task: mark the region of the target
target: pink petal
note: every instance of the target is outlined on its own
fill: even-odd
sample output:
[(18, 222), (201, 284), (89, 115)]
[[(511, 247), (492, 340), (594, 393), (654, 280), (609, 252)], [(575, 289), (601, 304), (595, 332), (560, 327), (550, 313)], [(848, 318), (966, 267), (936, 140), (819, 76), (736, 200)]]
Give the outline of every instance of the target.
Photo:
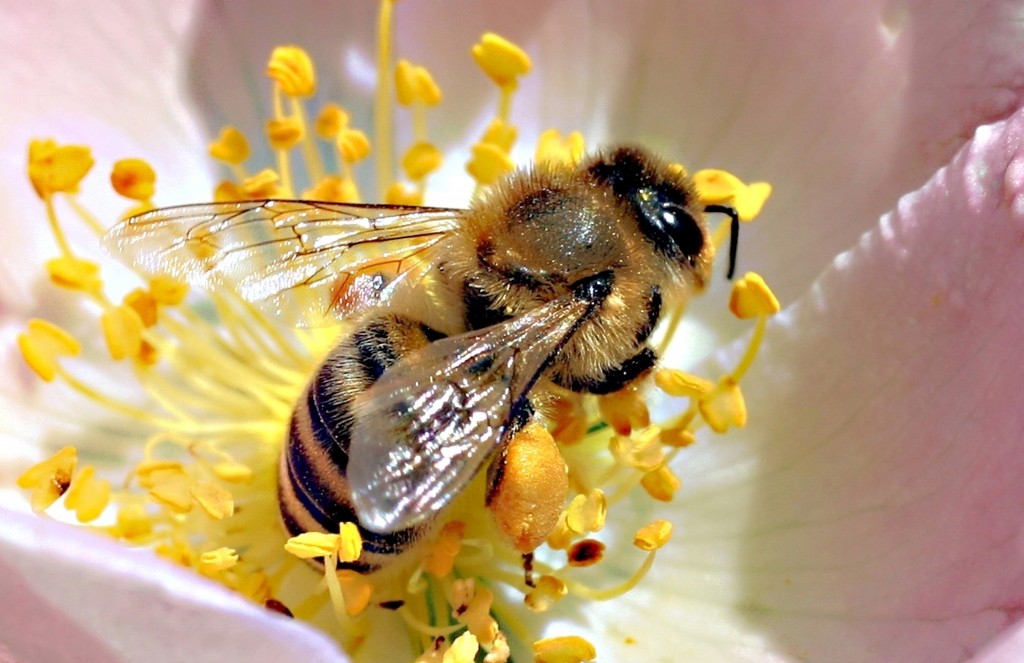
[(121, 661), (189, 661), (194, 663), (231, 660), (262, 661), (347, 661), (332, 641), (305, 625), (270, 612), (186, 570), (154, 557), (150, 552), (132, 550), (108, 540), (53, 522), (4, 510), (0, 512), (0, 598), (0, 662), (7, 655), (17, 661), (64, 661), (114, 663)]
[(646, 586), (678, 588), (668, 600), (660, 593), (656, 611), (645, 611), (646, 633), (669, 632), (657, 647), (665, 651), (688, 646), (710, 660), (722, 655), (741, 660), (784, 658), (837, 661), (960, 661), (980, 650), (1024, 616), (1024, 454), (1020, 453), (1024, 426), (1024, 310), (1021, 306), (1024, 272), (1024, 110), (1008, 120), (979, 129), (970, 143), (920, 190), (908, 196), (850, 251), (840, 256), (807, 295), (771, 326), (766, 347), (743, 384), (752, 424), (724, 440), (706, 440), (684, 463), (680, 535)]

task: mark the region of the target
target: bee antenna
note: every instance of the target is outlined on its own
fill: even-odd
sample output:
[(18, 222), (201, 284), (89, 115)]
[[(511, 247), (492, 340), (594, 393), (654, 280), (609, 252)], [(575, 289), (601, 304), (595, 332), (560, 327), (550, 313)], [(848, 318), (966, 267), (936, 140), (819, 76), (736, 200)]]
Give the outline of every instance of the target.
[(703, 210), (708, 213), (720, 213), (725, 214), (731, 218), (728, 271), (726, 276), (728, 280), (732, 280), (735, 270), (738, 248), (738, 238), (740, 223), (738, 213), (735, 208), (722, 205), (708, 205)]

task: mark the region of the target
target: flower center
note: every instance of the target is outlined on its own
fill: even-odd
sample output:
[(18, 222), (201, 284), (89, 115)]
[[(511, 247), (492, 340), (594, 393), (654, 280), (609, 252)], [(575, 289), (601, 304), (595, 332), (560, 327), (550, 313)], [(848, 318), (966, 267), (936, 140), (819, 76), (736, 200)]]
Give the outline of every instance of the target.
[[(110, 293), (100, 264), (67, 240), (58, 201), (101, 239), (106, 229), (74, 195), (94, 163), (89, 148), (39, 139), (29, 147), (28, 175), (43, 204), (59, 254), (44, 266), (55, 286), (81, 294), (96, 315), (109, 357), (90, 356), (75, 337), (49, 321), (31, 320), (18, 342), (26, 362), (44, 381), (59, 381), (84, 398), (136, 423), (140, 444), (123, 459), (128, 468), (116, 484), (94, 465), (78, 465), (78, 449), (70, 445), (26, 471), (18, 480), (37, 512), (67, 510), (69, 519), (129, 544), (147, 547), (278, 612), (313, 622), (355, 651), (366, 638), (372, 610), (390, 613), (407, 626), (423, 661), (506, 661), (514, 648), (530, 642), (537, 660), (584, 661), (597, 655), (588, 641), (573, 635), (536, 640), (515, 617), (516, 593), (527, 610), (545, 613), (570, 596), (580, 600), (611, 600), (638, 585), (673, 532), (670, 522), (659, 519), (636, 528), (632, 544), (605, 536), (605, 522), (620, 518), (617, 507), (638, 488), (655, 501), (670, 502), (681, 486), (671, 464), (705, 427), (718, 434), (748, 424), (740, 383), (759, 347), (767, 319), (780, 307), (760, 276), (748, 273), (735, 283), (729, 307), (737, 317), (757, 320), (747, 353), (732, 372), (712, 380), (666, 367), (652, 372), (656, 387), (681, 401), (681, 416), (652, 424), (643, 389), (635, 385), (600, 398), (554, 389), (544, 418), (521, 428), (504, 444), (500, 477), (482, 472), (426, 534), (395, 561), (366, 574), (357, 570), (370, 545), (353, 521), (288, 537), (279, 515), (279, 465), (292, 414), (308, 382), (335, 342), (336, 329), (288, 329), (227, 289), (191, 297), (185, 284), (167, 276), (143, 277), (140, 286), (118, 298)], [(314, 64), (300, 47), (275, 48), (268, 63), (274, 112), (263, 129), (275, 163), (253, 173), (248, 139), (237, 127), (225, 126), (208, 151), (232, 176), (216, 185), (212, 199), (223, 203), (279, 198), (353, 203), (363, 200), (354, 173), (373, 155), (382, 201), (392, 205), (421, 205), (445, 156), (428, 138), (428, 112), (442, 101), (441, 90), (426, 67), (392, 57), (392, 0), (381, 4), (373, 144), (340, 104), (324, 103), (312, 114), (306, 104), (318, 90)], [(466, 169), (481, 194), (515, 169), (510, 153), (519, 133), (512, 121), (512, 103), (520, 80), (533, 66), (522, 48), (489, 32), (471, 50), (474, 60), (499, 90), (496, 114), (472, 149)], [(703, 205), (733, 209), (742, 222), (755, 218), (771, 190), (765, 183), (745, 184), (725, 171), (701, 171), (691, 177)], [(135, 158), (116, 161), (110, 174), (114, 191), (133, 202), (127, 216), (153, 210), (157, 175), (145, 161)], [(551, 129), (539, 135), (535, 161), (570, 169), (583, 159), (584, 136)], [(398, 159), (400, 179), (393, 178), (392, 132), (395, 101), (413, 127), (413, 139)], [(616, 585), (602, 585), (598, 571), (610, 556), (627, 565), (634, 554), (634, 572)], [(98, 366), (117, 380), (132, 379), (140, 392), (122, 397), (108, 384), (84, 378)], [(665, 315), (660, 344), (670, 344), (683, 311), (679, 306)], [(715, 247), (723, 247), (730, 227), (724, 222), (711, 235)], [(330, 173), (321, 155), (332, 150), (339, 166)], [(198, 256), (213, 250), (196, 232)]]

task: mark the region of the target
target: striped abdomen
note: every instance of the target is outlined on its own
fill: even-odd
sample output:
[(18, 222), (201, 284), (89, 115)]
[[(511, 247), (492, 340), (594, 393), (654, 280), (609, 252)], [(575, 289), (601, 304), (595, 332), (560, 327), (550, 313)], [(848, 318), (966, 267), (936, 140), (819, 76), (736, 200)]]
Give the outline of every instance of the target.
[[(430, 328), (405, 316), (387, 314), (369, 319), (335, 348), (317, 371), (295, 408), (279, 471), (279, 502), (284, 525), (293, 536), (308, 531), (338, 532), (341, 522), (358, 522), (346, 476), (350, 438), (352, 399), (372, 385), (384, 371), (406, 354), (443, 336)], [(358, 561), (344, 566), (363, 572), (370, 572), (406, 550), (424, 535), (431, 525), (427, 524), (385, 534), (371, 532), (360, 527), (364, 552)]]

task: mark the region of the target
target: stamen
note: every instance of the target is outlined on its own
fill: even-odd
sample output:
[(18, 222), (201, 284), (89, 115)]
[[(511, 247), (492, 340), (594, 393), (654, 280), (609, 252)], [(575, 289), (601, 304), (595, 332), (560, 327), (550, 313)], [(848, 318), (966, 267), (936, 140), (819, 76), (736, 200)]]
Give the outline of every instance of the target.
[(28, 468), (17, 480), (18, 487), (25, 490), (32, 490), (31, 501), (33, 511), (40, 513), (50, 506), (68, 490), (77, 462), (77, 450), (73, 447), (68, 446), (63, 448), (50, 457)]
[(99, 517), (110, 503), (111, 485), (107, 480), (95, 478), (95, 467), (87, 466), (80, 469), (71, 482), (70, 486), (65, 495), (65, 507), (75, 513), (78, 521), (82, 523), (88, 523)]
[(59, 372), (58, 358), (62, 356), (75, 356), (81, 353), (81, 347), (77, 340), (64, 330), (44, 320), (34, 319), (29, 321), (26, 332), (18, 334), (18, 345), (23, 357), (28, 365), (39, 377), (48, 382), (52, 381)]
[(577, 636), (564, 636), (538, 640), (533, 645), (534, 663), (583, 663), (597, 657), (596, 649), (584, 638)]
[(118, 160), (115, 164), (110, 176), (111, 185), (118, 194), (130, 199), (145, 203), (149, 202), (153, 196), (155, 191), (156, 174), (152, 167), (144, 160), (135, 158)]

